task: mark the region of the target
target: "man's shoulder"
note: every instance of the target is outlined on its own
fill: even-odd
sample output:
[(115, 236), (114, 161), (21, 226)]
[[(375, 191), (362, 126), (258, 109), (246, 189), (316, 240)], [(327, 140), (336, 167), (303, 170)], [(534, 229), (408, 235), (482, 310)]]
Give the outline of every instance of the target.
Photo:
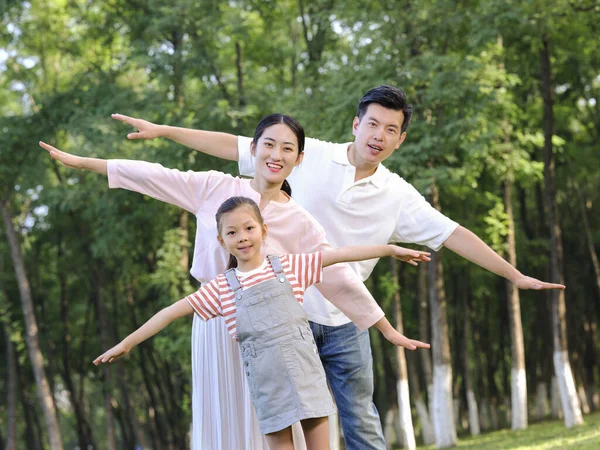
[(318, 139), (314, 138), (306, 138), (305, 145), (305, 150), (308, 150), (307, 155), (309, 154), (314, 157), (318, 157), (332, 159), (336, 153), (340, 152), (345, 153), (347, 149), (351, 142), (332, 142)]

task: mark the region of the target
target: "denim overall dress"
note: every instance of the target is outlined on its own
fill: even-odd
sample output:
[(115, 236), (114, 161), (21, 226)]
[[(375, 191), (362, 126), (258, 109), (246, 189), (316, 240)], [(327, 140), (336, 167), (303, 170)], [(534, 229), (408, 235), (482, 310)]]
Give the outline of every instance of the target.
[(294, 295), (292, 287), (283, 270), (279, 257), (270, 255), (268, 259), (275, 273), (275, 278), (260, 283), (243, 290), (233, 268), (224, 273), (227, 281), (235, 296), (236, 308), (237, 335), (253, 404), (257, 413), (261, 433), (266, 434), (282, 430), (303, 419), (328, 416), (335, 412), (335, 407), (327, 385), (324, 370), (318, 355), (306, 314)]

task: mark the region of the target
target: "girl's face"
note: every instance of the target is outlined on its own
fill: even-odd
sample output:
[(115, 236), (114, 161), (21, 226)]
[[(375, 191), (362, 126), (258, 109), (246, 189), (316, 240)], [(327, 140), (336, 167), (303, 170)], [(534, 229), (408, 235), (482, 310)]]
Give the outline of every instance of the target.
[(238, 267), (242, 270), (249, 270), (259, 266), (262, 262), (261, 247), (267, 231), (267, 226), (258, 220), (250, 207), (243, 206), (224, 214), (221, 218), (221, 224), (218, 240), (225, 249), (237, 259), (238, 263)]
[(255, 168), (255, 179), (262, 180), (275, 184), (281, 184), (290, 174), (294, 167), (298, 165), (302, 160), (303, 154), (299, 154), (298, 141), (294, 132), (286, 124), (278, 124), (267, 127), (257, 142), (253, 142), (251, 148), (252, 154), (256, 157)]

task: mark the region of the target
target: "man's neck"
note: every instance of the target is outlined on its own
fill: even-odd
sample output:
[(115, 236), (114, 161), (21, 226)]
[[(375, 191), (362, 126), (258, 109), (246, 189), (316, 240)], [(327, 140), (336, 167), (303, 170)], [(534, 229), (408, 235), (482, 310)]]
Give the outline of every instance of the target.
[(368, 177), (374, 174), (379, 164), (375, 165), (366, 162), (359, 157), (356, 151), (355, 145), (351, 144), (348, 148), (347, 156), (349, 161), (351, 165), (355, 167), (355, 176), (354, 181), (356, 182), (360, 180)]

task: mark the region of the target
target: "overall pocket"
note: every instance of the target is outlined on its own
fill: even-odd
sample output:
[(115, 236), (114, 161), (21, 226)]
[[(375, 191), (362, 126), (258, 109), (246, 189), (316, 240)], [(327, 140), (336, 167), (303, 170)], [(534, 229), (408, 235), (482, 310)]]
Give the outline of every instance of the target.
[(276, 293), (267, 293), (255, 296), (249, 299), (245, 307), (248, 317), (254, 331), (265, 331), (286, 323), (288, 316), (279, 304), (285, 302), (285, 293), (274, 292)]

